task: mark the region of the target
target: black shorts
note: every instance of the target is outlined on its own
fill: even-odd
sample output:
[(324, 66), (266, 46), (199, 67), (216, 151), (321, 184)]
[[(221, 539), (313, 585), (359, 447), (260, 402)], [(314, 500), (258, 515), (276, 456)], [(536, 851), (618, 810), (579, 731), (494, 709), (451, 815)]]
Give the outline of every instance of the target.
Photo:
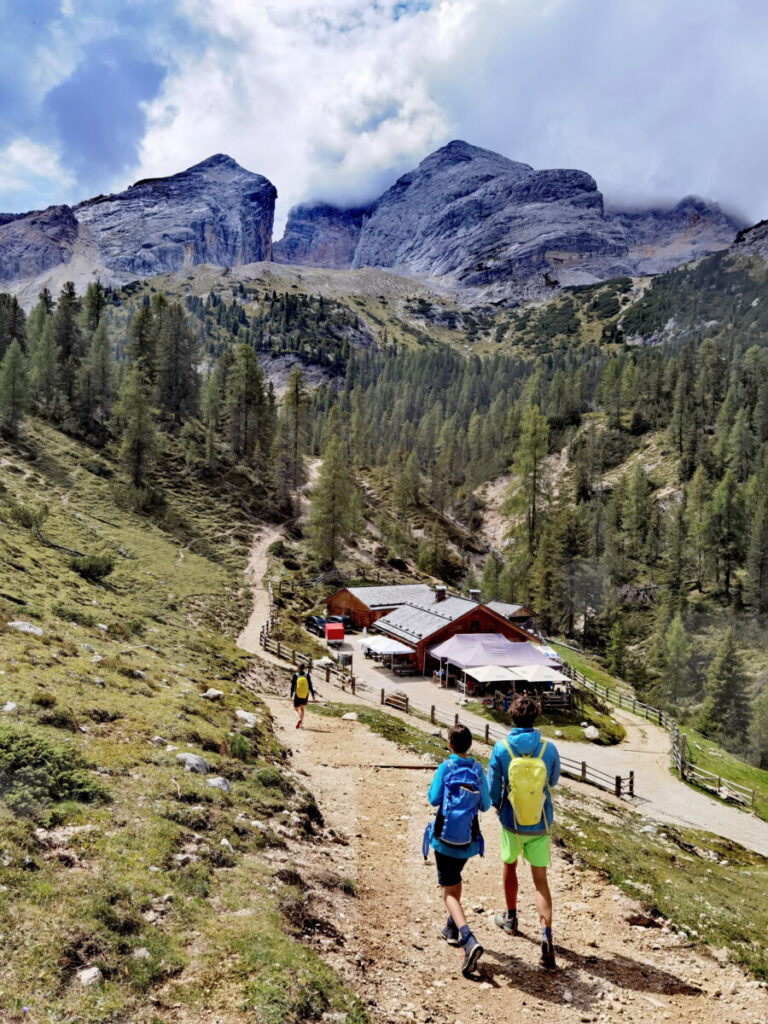
[(462, 881), (461, 875), (468, 858), (462, 858), (450, 856), (434, 850), (438, 879), (438, 885), (445, 887), (449, 887), (457, 885)]
[(294, 698), (294, 707), (297, 708), (301, 706), (307, 705), (309, 697), (303, 698), (296, 696)]

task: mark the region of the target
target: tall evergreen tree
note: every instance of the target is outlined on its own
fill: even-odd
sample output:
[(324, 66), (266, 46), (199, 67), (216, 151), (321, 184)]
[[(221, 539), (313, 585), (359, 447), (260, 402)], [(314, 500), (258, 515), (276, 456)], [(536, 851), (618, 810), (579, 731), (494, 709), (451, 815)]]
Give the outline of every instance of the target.
[(266, 455), (259, 444), (263, 418), (266, 414), (264, 380), (263, 373), (254, 352), (250, 346), (244, 344), (236, 347), (234, 360), (228, 374), (225, 406), (228, 428), (230, 449), (236, 457), (252, 463), (257, 460), (261, 465)]
[(41, 335), (33, 349), (31, 363), (31, 389), (35, 409), (45, 418), (58, 419), (57, 408), (59, 401), (59, 364), (52, 317), (46, 316)]
[(7, 349), (0, 365), (0, 428), (9, 438), (17, 438), (22, 418), (28, 407), (29, 391), (25, 357), (19, 341), (14, 338)]
[(146, 487), (155, 464), (157, 452), (157, 436), (152, 405), (151, 386), (144, 374), (141, 364), (135, 363), (128, 370), (123, 379), (114, 412), (114, 417), (120, 429), (119, 459), (135, 489), (142, 489)]
[(351, 534), (357, 513), (354, 498), (355, 484), (348, 464), (343, 457), (342, 445), (338, 438), (332, 438), (324, 450), (317, 482), (311, 493), (307, 532), (313, 552), (322, 565), (334, 565), (343, 548), (345, 539)]
[(98, 323), (91, 336), (87, 352), (80, 369), (78, 387), (78, 404), (81, 423), (84, 429), (90, 431), (103, 431), (109, 416), (113, 395), (113, 371), (110, 344), (105, 321), (101, 319)]
[(677, 613), (670, 624), (666, 637), (662, 683), (666, 699), (674, 704), (690, 694), (690, 671), (691, 647), (681, 615)]
[(160, 310), (158, 328), (156, 377), (156, 397), (161, 414), (171, 420), (174, 425), (179, 426), (187, 419), (196, 415), (199, 383), (197, 368), (197, 343), (181, 304), (175, 303)]
[(548, 492), (544, 464), (548, 449), (548, 428), (545, 418), (536, 406), (530, 406), (522, 413), (521, 432), (513, 462), (513, 473), (515, 478), (506, 499), (505, 510), (510, 516), (521, 516), (523, 520), (522, 538), (529, 555), (534, 557), (542, 522)]
[(699, 724), (702, 732), (729, 747), (741, 750), (746, 746), (750, 717), (750, 708), (747, 684), (733, 630), (727, 632), (707, 673), (705, 689), (705, 701)]
[(82, 353), (82, 333), (79, 320), (80, 304), (73, 282), (65, 282), (57, 302), (53, 320), (54, 340), (58, 356), (58, 369), (59, 383), (67, 411), (72, 413), (75, 405), (78, 375)]

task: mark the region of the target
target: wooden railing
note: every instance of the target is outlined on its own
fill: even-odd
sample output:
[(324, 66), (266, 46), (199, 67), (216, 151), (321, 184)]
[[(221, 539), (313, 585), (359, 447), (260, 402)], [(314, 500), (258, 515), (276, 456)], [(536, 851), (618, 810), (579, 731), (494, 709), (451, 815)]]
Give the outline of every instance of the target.
[[(331, 664), (322, 667), (326, 683), (334, 685), (341, 690), (371, 704), (387, 707), (404, 714), (428, 719), (433, 725), (451, 726), (464, 723), (475, 739), (489, 746), (506, 737), (509, 730), (488, 722), (481, 728), (475, 721), (462, 721), (459, 712), (453, 714), (435, 705), (425, 705), (412, 701), (407, 695), (372, 686), (357, 678), (347, 669)], [(613, 793), (619, 797), (635, 797), (634, 771), (630, 771), (627, 776), (612, 776), (581, 761), (560, 756), (561, 774)], [(263, 648), (294, 664), (307, 660), (309, 656), (284, 643), (271, 639), (265, 629), (261, 631), (261, 644)]]
[(604, 703), (610, 704), (658, 724), (670, 733), (672, 744), (672, 760), (682, 780), (706, 790), (726, 801), (735, 803), (756, 814), (758, 795), (754, 790), (697, 767), (690, 758), (686, 735), (681, 732), (675, 719), (668, 713), (645, 703), (618, 690), (598, 684), (568, 664), (563, 664), (563, 670), (572, 680), (577, 687), (592, 693)]

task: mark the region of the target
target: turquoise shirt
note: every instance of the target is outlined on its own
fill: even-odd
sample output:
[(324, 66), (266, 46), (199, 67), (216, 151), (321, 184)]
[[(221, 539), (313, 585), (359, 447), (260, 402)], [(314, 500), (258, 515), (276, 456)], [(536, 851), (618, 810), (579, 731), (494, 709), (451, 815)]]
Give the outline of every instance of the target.
[[(443, 780), (446, 770), (450, 764), (476, 764), (480, 794), (479, 811), (487, 811), (491, 805), (490, 794), (482, 767), (473, 757), (464, 757), (453, 753), (438, 766), (433, 777), (427, 796), (427, 800), (432, 806), (440, 807), (443, 799)], [(442, 854), (459, 859), (464, 859), (477, 855), (479, 851), (478, 841), (473, 841), (469, 846), (458, 851), (457, 847), (445, 844), (437, 837), (433, 836), (430, 843), (432, 849)]]

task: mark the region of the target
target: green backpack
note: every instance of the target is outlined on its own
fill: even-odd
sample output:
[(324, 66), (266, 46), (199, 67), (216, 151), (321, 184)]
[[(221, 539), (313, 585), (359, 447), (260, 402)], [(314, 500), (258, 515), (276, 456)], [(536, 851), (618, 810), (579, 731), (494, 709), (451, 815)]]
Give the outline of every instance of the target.
[(507, 798), (511, 805), (516, 825), (525, 827), (536, 826), (542, 818), (548, 785), (547, 767), (542, 757), (548, 741), (543, 741), (537, 755), (515, 755), (506, 739), (502, 741), (510, 755), (507, 783)]

